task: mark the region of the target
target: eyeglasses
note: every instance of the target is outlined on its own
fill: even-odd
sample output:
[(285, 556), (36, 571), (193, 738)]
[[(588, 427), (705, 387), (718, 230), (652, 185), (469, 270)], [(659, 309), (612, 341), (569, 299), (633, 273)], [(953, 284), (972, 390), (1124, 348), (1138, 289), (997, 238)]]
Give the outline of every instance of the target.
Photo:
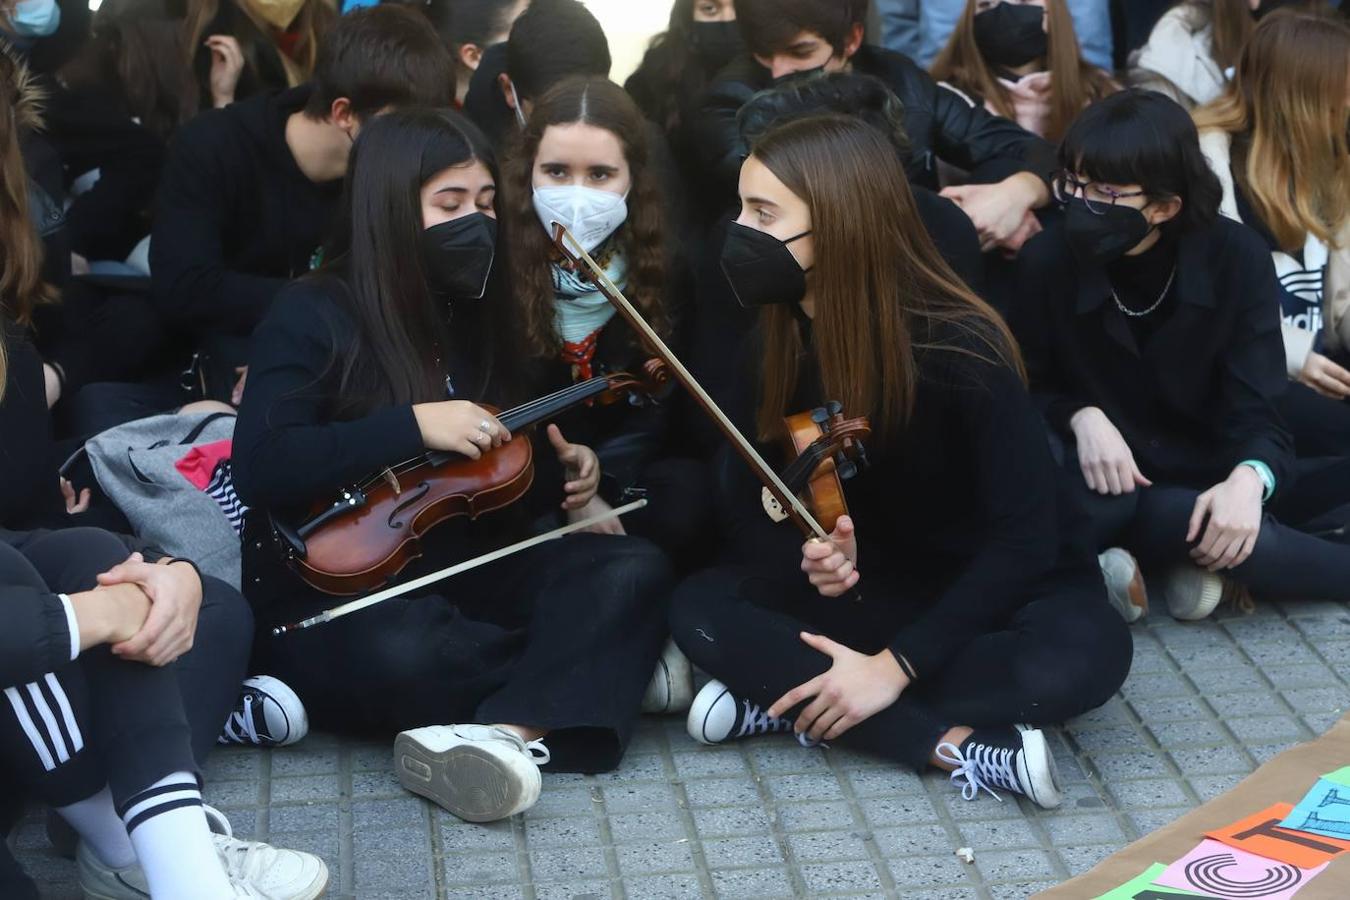
[(1081, 197), (1089, 210), (1098, 215), (1103, 215), (1121, 199), (1147, 196), (1147, 191), (1120, 192), (1106, 186), (1080, 180), (1074, 175), (1066, 171), (1061, 171), (1053, 175), (1051, 183), (1056, 200), (1062, 204), (1075, 197)]

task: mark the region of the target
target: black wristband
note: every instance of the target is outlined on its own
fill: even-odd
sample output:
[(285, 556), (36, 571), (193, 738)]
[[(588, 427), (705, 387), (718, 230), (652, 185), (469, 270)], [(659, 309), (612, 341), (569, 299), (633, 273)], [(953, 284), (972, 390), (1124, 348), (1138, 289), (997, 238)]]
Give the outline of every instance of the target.
[(904, 673), (911, 681), (916, 680), (916, 674), (912, 666), (903, 654), (892, 651), (894, 657)]
[(198, 566), (190, 559), (179, 557), (171, 557), (163, 564), (168, 565), (180, 562), (188, 565), (195, 571), (200, 583), (204, 586), (204, 581), (202, 573)]

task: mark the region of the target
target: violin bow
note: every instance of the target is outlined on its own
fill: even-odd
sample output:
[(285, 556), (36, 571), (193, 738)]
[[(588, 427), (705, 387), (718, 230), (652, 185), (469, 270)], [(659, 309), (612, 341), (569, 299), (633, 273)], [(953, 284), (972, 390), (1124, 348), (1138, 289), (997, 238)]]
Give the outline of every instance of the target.
[(664, 361), (684, 388), (691, 394), (739, 454), (758, 476), (773, 497), (806, 537), (827, 542), (830, 537), (796, 494), (792, 492), (773, 469), (651, 327), (584, 248), (580, 246), (565, 225), (553, 222), (553, 243), (573, 265), (584, 266), (600, 291), (635, 331), (643, 337), (651, 351)]
[(271, 632), (274, 637), (321, 625), (390, 600), (436, 582), (505, 558), (538, 545), (587, 528), (603, 521), (617, 518), (648, 505), (646, 499), (639, 499), (624, 506), (594, 515), (546, 533), (535, 536), (376, 593), (365, 598), (344, 603), (298, 622), (274, 627)]

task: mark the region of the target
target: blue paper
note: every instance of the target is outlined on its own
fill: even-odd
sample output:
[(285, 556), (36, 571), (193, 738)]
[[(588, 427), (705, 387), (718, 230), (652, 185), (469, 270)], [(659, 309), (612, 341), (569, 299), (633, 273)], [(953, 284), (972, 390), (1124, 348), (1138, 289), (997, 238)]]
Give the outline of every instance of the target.
[(1320, 777), (1315, 785), (1281, 823), (1282, 827), (1345, 840), (1350, 839), (1350, 786)]

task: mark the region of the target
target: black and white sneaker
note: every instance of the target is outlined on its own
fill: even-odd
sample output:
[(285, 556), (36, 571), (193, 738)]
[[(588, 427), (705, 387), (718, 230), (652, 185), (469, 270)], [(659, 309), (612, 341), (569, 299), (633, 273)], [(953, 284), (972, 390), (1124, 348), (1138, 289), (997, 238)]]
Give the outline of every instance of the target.
[(243, 682), (236, 706), (224, 725), (217, 744), (226, 745), (232, 744), (264, 747), (280, 747), (296, 743), (306, 735), (308, 730), (307, 713), (299, 698), (288, 685), (274, 677), (263, 675), (248, 678)]
[(1017, 726), (1004, 729), (977, 729), (958, 747), (949, 742), (939, 744), (936, 756), (955, 767), (950, 776), (952, 781), (960, 785), (964, 799), (973, 801), (982, 789), (1001, 801), (1003, 800), (992, 788), (1000, 788), (1024, 795), (1041, 807), (1048, 809), (1058, 807), (1063, 799), (1058, 784), (1056, 766), (1043, 731)]
[(641, 712), (645, 714), (670, 714), (683, 712), (690, 707), (693, 694), (693, 674), (691, 664), (673, 640), (668, 640), (657, 663), (642, 702)]
[(736, 696), (721, 682), (711, 679), (694, 698), (687, 717), (687, 731), (698, 742), (708, 745), (759, 734), (789, 732), (793, 731), (793, 722), (785, 718), (770, 717), (750, 700)]

